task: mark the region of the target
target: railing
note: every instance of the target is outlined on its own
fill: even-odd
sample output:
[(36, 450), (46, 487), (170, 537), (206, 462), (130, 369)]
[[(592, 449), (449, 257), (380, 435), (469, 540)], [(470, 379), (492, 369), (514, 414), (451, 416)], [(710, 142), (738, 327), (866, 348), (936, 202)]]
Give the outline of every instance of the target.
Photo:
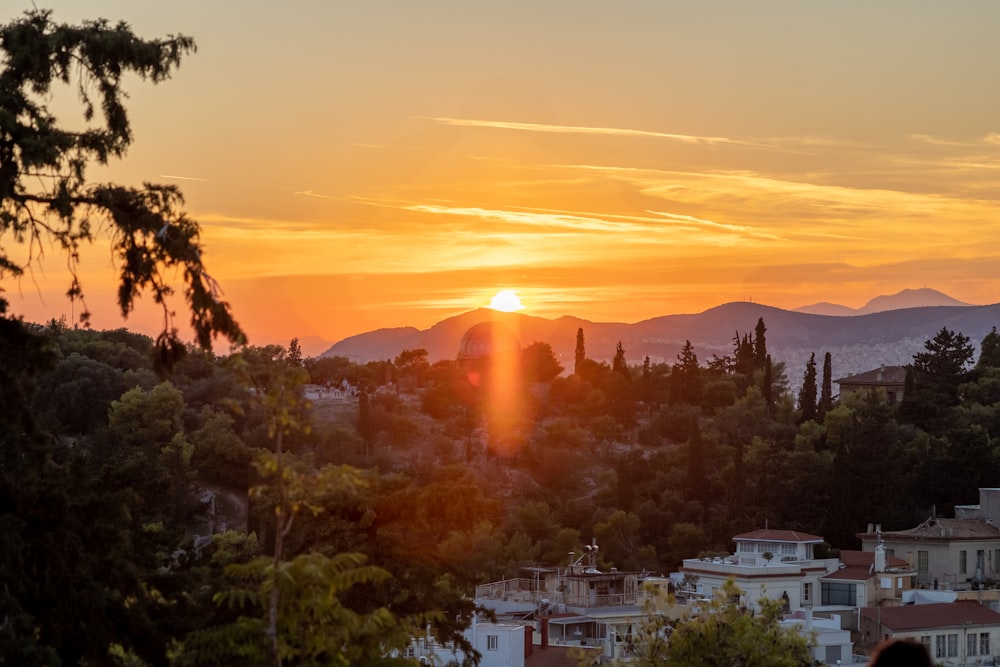
[(537, 602), (544, 598), (552, 598), (554, 594), (547, 591), (538, 589), (538, 583), (532, 579), (522, 578), (515, 578), (479, 585), (475, 588), (475, 597), (496, 600), (512, 600), (528, 602)]
[(624, 594), (610, 594), (593, 596), (587, 595), (570, 595), (566, 594), (563, 599), (566, 605), (574, 607), (593, 607), (622, 606), (626, 603)]

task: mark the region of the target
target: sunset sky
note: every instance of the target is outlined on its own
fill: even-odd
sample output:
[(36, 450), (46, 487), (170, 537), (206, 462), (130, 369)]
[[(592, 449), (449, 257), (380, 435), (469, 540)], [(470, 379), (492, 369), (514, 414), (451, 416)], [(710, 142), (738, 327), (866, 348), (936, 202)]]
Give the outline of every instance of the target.
[[(91, 176), (125, 183), (170, 182), (183, 188), (189, 213), (203, 225), (205, 261), (255, 344), (308, 340), (307, 353), (316, 354), (343, 337), (381, 327), (430, 324), (487, 304), (503, 288), (517, 292), (527, 314), (628, 322), (746, 299), (787, 309), (826, 300), (857, 308), (876, 295), (929, 286), (971, 304), (1000, 300), (1000, 1), (671, 1), (337, 2), (36, 0), (65, 23), (100, 17), (127, 21), (141, 36), (191, 35), (199, 46), (170, 80), (158, 86), (128, 82), (135, 143), (124, 161)], [(4, 284), (14, 312), (33, 320), (72, 315), (61, 261), (54, 250), (34, 277)], [(85, 287), (96, 327), (117, 327), (107, 246), (95, 245), (86, 262)], [(161, 324), (154, 313), (141, 312), (124, 325), (151, 331)], [(33, 6), (28, 0), (11, 0), (0, 11), (4, 23)], [(74, 108), (55, 97), (60, 119), (77, 123)]]

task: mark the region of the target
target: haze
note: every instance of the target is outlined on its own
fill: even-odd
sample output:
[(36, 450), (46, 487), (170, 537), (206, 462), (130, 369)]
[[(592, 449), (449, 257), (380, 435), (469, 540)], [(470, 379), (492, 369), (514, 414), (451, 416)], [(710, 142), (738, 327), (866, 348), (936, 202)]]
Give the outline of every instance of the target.
[[(189, 213), (202, 223), (207, 265), (255, 344), (314, 337), (329, 341), (381, 327), (429, 324), (487, 304), (501, 289), (516, 291), (527, 314), (630, 322), (668, 313), (697, 312), (727, 301), (751, 300), (788, 309), (822, 300), (858, 307), (874, 296), (927, 285), (968, 303), (995, 303), (1000, 292), (1000, 85), (1000, 2), (882, 2), (376, 2), (354, 3), (193, 2), (149, 3), (62, 0), (37, 4), (65, 23), (100, 17), (126, 21), (145, 38), (180, 32), (195, 37), (199, 48), (164, 85), (129, 82), (135, 144), (125, 161), (91, 175), (108, 181), (177, 183), (185, 193)], [(69, 282), (57, 261), (7, 289), (13, 311), (33, 320), (77, 316), (63, 294)], [(96, 327), (123, 326), (114, 310), (113, 275), (106, 253), (97, 246), (85, 262), (84, 284)], [(154, 308), (128, 319), (129, 328), (153, 331), (162, 324)], [(5, 23), (33, 4), (16, 0), (0, 13)], [(77, 110), (57, 98), (58, 119), (77, 122)]]

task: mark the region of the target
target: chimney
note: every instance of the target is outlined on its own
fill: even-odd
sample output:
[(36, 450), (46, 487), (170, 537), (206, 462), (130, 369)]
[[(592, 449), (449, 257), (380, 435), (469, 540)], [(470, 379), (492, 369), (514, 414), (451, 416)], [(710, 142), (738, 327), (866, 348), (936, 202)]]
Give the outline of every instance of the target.
[(524, 642), (524, 654), (525, 658), (531, 656), (533, 651), (533, 637), (534, 627), (531, 625), (525, 625)]
[(541, 632), (541, 649), (547, 649), (549, 640), (549, 620), (547, 617), (541, 619), (540, 624), (541, 622), (540, 634)]

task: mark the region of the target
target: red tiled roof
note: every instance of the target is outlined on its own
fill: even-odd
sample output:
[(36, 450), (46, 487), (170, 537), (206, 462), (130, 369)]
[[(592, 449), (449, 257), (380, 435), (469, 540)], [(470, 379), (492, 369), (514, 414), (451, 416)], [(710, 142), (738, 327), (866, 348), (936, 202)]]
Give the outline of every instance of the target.
[[(874, 565), (874, 558), (875, 554), (873, 551), (841, 550), (839, 560), (849, 567), (858, 566), (870, 567)], [(910, 568), (908, 562), (904, 559), (894, 556), (887, 556), (886, 561), (887, 567), (894, 568)]]
[[(1000, 530), (984, 519), (960, 519), (930, 518), (914, 528), (898, 531), (883, 531), (882, 535), (885, 539), (918, 541), (923, 540), (966, 540), (1000, 539)], [(875, 533), (863, 533), (858, 535), (861, 539), (871, 540), (876, 538)]]
[(590, 658), (597, 659), (600, 655), (600, 648), (558, 646), (551, 645), (544, 649), (539, 646), (535, 645), (530, 656), (526, 656), (524, 660), (525, 667), (578, 667), (580, 661), (571, 657), (570, 653), (571, 649), (582, 650), (588, 654), (588, 663)]
[(854, 375), (849, 376), (833, 381), (839, 384), (854, 385), (870, 385), (874, 386), (897, 385), (905, 384), (906, 366), (886, 366), (881, 368)]
[(821, 577), (822, 580), (836, 580), (863, 581), (867, 580), (872, 574), (871, 569), (867, 566), (855, 565), (857, 566), (846, 566)]
[(735, 536), (733, 540), (754, 540), (784, 542), (823, 542), (823, 537), (795, 531), (767, 529), (759, 529), (753, 531)]
[(964, 624), (977, 625), (1000, 625), (1000, 614), (972, 600), (964, 600), (950, 603), (919, 604), (891, 607), (883, 607), (879, 609), (867, 607), (861, 609), (861, 615), (872, 621), (877, 621), (896, 632), (919, 630), (940, 627), (956, 627)]

